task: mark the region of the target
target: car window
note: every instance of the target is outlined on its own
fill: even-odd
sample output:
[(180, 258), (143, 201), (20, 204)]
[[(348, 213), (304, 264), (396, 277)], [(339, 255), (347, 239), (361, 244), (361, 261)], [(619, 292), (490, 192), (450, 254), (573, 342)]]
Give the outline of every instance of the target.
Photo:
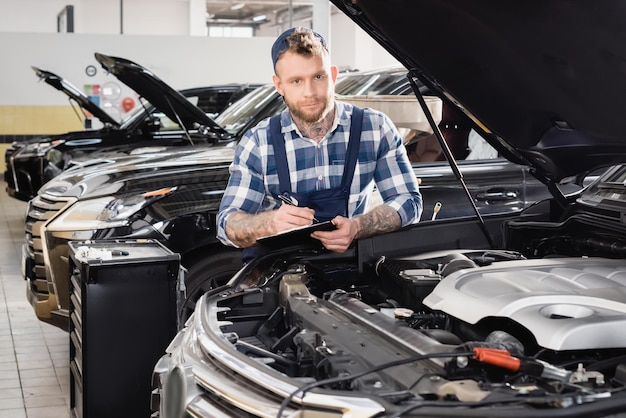
[[(440, 124), (440, 129), (445, 140), (453, 155), (457, 161), (470, 160), (486, 160), (499, 158), (498, 152), (482, 137), (474, 129), (464, 129), (457, 127), (444, 124)], [(412, 131), (403, 135), (408, 156), (411, 162), (426, 162), (445, 161), (445, 156), (439, 142), (434, 134), (426, 135), (423, 132)]]
[(497, 158), (498, 154), (497, 150), (490, 145), (480, 134), (473, 129), (471, 129), (468, 135), (468, 154), (465, 160), (475, 160), (490, 159)]
[(131, 126), (134, 125), (136, 120), (144, 118), (147, 112), (149, 112), (154, 108), (148, 101), (143, 98), (139, 98), (139, 102), (125, 117), (120, 125), (120, 129), (127, 129)]
[(411, 94), (412, 90), (404, 73), (381, 73), (379, 74), (366, 75), (358, 74), (349, 74), (340, 76), (336, 83), (335, 92), (342, 95), (384, 95)]
[[(184, 95), (188, 101), (202, 110), (210, 117), (214, 118), (218, 116), (232, 101), (241, 97), (248, 92), (251, 88), (244, 88), (240, 89), (225, 89), (222, 91), (217, 91), (208, 89), (204, 92), (192, 93), (186, 92)], [(152, 113), (152, 115), (159, 118), (161, 122), (161, 130), (180, 130), (179, 124), (171, 119), (161, 112), (155, 112), (153, 106), (145, 98), (140, 97), (140, 104), (133, 109), (126, 117), (121, 124), (121, 129), (126, 129), (130, 126), (135, 124), (137, 119), (142, 119), (146, 118), (146, 114)]]
[(198, 96), (188, 98), (193, 103), (207, 114), (214, 117), (220, 114), (231, 102), (235, 90), (223, 91), (208, 95)]
[[(230, 133), (237, 134), (255, 118), (260, 110), (265, 109), (267, 115), (278, 113), (284, 109), (284, 103), (278, 100), (278, 95), (272, 83), (258, 88), (246, 96), (244, 101), (240, 100), (234, 103), (218, 116), (215, 121)], [(383, 72), (368, 74), (357, 73), (340, 75), (335, 87), (335, 93), (339, 95), (379, 95), (412, 94), (412, 90), (404, 72), (400, 71)], [(273, 102), (272, 109), (267, 108)]]
[(267, 85), (258, 88), (250, 94), (246, 95), (245, 100), (239, 100), (230, 106), (215, 119), (215, 122), (231, 133), (236, 134), (252, 120), (257, 115), (260, 110), (265, 108), (270, 102), (275, 101), (279, 97), (273, 85)]
[[(138, 105), (130, 111), (121, 124), (121, 129), (127, 129), (137, 123), (143, 123), (148, 120), (148, 115), (158, 118), (160, 122), (161, 129), (180, 129), (179, 125), (173, 121), (162, 112), (156, 110), (150, 102), (144, 98), (140, 96)], [(140, 118), (143, 122), (139, 122)]]
[[(441, 120), (438, 126), (447, 145), (456, 161), (473, 160), (486, 160), (498, 158), (498, 154), (477, 131), (473, 129), (466, 116), (462, 114), (455, 108), (444, 102), (441, 109)], [(425, 162), (446, 161), (445, 155), (435, 135), (422, 132), (414, 132), (405, 136), (405, 144), (410, 161), (414, 163)]]

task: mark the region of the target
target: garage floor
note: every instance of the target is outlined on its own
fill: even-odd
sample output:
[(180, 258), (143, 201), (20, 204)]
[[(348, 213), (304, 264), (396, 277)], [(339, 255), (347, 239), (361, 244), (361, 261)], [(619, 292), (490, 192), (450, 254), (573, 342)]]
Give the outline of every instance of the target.
[(38, 320), (26, 298), (26, 284), (20, 272), (20, 247), (24, 239), (23, 220), (26, 204), (9, 197), (4, 190), (0, 190), (0, 418), (65, 418), (70, 416), (69, 409), (69, 336), (66, 332)]

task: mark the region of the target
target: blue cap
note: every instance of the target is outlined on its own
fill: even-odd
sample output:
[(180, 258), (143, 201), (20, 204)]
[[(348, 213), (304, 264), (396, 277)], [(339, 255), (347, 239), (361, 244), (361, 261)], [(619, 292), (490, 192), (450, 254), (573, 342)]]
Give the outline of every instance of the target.
[(323, 47), (328, 51), (327, 43), (323, 36), (316, 32), (311, 29), (305, 28), (291, 28), (282, 33), (275, 41), (272, 47), (271, 52), (272, 59), (274, 67), (275, 68), (277, 60), (282, 53), (289, 48), (289, 44), (287, 38), (297, 29), (304, 30), (310, 32), (319, 39)]

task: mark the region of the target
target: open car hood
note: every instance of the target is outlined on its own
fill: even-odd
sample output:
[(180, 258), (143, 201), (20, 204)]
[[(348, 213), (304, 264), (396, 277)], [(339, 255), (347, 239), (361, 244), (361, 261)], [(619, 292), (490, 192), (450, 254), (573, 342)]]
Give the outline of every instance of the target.
[(126, 59), (95, 53), (95, 57), (102, 67), (147, 100), (159, 110), (166, 114), (171, 120), (176, 121), (188, 129), (197, 128), (199, 125), (210, 129), (221, 137), (226, 137), (230, 134), (216, 123), (199, 108), (187, 100), (182, 94), (175, 90), (150, 71), (138, 64)]
[(86, 95), (73, 85), (59, 76), (51, 72), (33, 66), (31, 67), (39, 78), (56, 89), (66, 94), (71, 99), (84, 109), (92, 114), (99, 119), (102, 123), (116, 126), (120, 126), (120, 123), (113, 118), (101, 108), (89, 99)]
[(626, 97), (626, 57), (623, 46), (626, 39), (625, 16), (626, 2), (550, 1), (503, 2), (479, 0), (330, 0), (366, 31), (437, 94), (455, 104), (466, 113), (486, 135), (487, 140), (510, 160), (533, 167), (538, 177), (547, 182), (554, 182), (601, 167), (626, 161), (626, 118), (617, 113)]

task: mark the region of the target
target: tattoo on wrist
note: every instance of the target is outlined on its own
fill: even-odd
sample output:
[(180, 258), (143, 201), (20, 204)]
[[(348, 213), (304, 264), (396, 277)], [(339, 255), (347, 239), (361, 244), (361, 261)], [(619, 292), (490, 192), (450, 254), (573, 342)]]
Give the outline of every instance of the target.
[(394, 209), (388, 206), (382, 205), (369, 212), (358, 217), (359, 230), (355, 238), (356, 239), (364, 238), (381, 233), (390, 232), (398, 229), (401, 225), (400, 217)]
[(231, 241), (241, 247), (248, 247), (254, 244), (258, 237), (269, 234), (268, 217), (269, 212), (265, 212), (257, 215), (248, 214), (243, 212), (233, 212), (228, 218), (226, 225), (226, 232)]

